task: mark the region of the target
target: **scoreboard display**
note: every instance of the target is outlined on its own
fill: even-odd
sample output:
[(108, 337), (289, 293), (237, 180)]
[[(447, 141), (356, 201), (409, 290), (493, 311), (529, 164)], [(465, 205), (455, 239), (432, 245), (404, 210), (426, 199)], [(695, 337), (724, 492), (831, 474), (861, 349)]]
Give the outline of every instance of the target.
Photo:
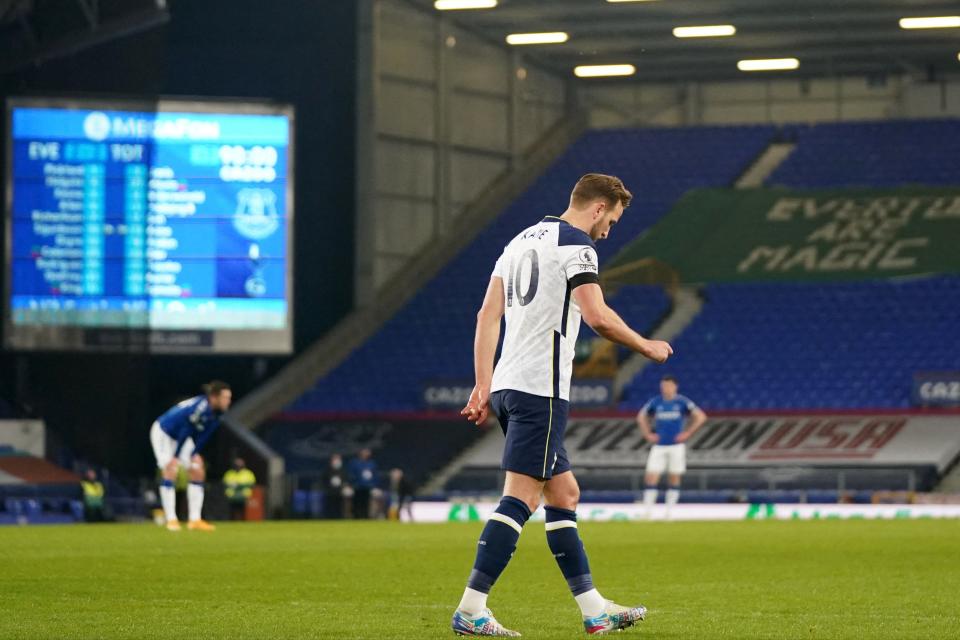
[(140, 351), (175, 353), (289, 353), (292, 348), (292, 312), (293, 114), (291, 107), (271, 104), (160, 100), (147, 103), (50, 99), (12, 99), (7, 103), (5, 345), (12, 349)]

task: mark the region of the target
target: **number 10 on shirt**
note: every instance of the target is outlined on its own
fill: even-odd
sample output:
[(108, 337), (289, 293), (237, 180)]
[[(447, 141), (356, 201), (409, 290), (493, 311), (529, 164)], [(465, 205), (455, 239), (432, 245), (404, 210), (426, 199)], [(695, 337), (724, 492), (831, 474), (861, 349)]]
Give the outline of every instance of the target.
[[(521, 257), (516, 265), (511, 261), (507, 289), (507, 307), (513, 307), (514, 292), (516, 283), (517, 300), (520, 306), (525, 306), (533, 300), (537, 292), (539, 277), (539, 258), (535, 249), (528, 249)], [(519, 290), (522, 280), (522, 275), (525, 265), (529, 260), (530, 266), (530, 277), (526, 292), (521, 294)]]

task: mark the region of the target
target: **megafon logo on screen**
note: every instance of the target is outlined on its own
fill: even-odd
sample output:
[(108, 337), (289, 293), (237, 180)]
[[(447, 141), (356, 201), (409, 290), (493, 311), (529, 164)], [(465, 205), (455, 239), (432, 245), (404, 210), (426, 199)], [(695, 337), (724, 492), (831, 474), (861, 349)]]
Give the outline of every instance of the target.
[(97, 111), (89, 113), (83, 123), (84, 132), (88, 139), (100, 142), (110, 137), (121, 138), (146, 139), (150, 138), (161, 139), (213, 140), (220, 138), (220, 126), (218, 122), (206, 120), (195, 120), (179, 115), (159, 115), (155, 118), (145, 118), (134, 115), (115, 115), (111, 117), (102, 112)]
[(97, 141), (101, 141), (107, 138), (110, 133), (110, 121), (108, 116), (102, 112), (96, 111), (90, 113), (85, 119), (83, 125), (85, 134), (90, 140)]

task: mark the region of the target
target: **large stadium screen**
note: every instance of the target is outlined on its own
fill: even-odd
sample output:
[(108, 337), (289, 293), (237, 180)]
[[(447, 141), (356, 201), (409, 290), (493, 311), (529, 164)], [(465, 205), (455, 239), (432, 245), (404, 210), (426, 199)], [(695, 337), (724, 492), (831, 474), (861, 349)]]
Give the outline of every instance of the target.
[(7, 246), (5, 340), (9, 348), (212, 353), (288, 353), (292, 347), (292, 108), (279, 105), (199, 101), (103, 102), (56, 99), (16, 99), (8, 102), (7, 196), (6, 201)]

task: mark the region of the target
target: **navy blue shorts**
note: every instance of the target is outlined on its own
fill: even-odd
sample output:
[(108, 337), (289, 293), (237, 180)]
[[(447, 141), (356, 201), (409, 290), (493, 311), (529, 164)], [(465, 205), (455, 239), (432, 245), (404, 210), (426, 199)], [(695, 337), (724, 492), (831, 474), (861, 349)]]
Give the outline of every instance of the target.
[(544, 397), (513, 390), (500, 390), (491, 394), (490, 405), (498, 419), (506, 438), (501, 468), (544, 480), (570, 470), (570, 465), (563, 442), (568, 415), (569, 404), (566, 400)]

